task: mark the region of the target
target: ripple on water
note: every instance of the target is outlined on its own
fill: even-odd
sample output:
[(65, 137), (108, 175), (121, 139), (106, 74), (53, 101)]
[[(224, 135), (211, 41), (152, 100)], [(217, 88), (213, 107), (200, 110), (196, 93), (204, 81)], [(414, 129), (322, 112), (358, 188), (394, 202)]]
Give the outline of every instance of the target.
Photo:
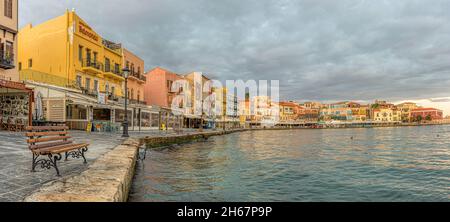
[(318, 130), (266, 131), (243, 132), (220, 137), (214, 137), (206, 142), (188, 144), (151, 151), (144, 165), (138, 166), (130, 197), (130, 201), (450, 201), (450, 140), (450, 126), (433, 126), (431, 127), (417, 127), (361, 129)]

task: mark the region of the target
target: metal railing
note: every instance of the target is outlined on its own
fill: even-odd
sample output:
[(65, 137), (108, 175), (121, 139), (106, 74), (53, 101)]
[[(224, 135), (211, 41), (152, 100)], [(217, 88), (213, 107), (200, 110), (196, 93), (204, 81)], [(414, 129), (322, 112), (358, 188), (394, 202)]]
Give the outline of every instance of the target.
[(13, 53), (5, 54), (5, 51), (0, 51), (0, 68), (7, 69), (13, 69), (15, 67), (14, 62), (14, 55)]
[(143, 75), (137, 72), (136, 72), (129, 74), (133, 77), (142, 81), (146, 81), (146, 77)]
[(101, 62), (90, 59), (83, 59), (82, 63), (82, 67), (88, 67), (96, 69), (100, 71), (104, 71), (103, 70), (104, 65)]
[(116, 65), (105, 65), (104, 72), (108, 72), (113, 73), (119, 76), (123, 76), (122, 75), (120, 68), (118, 69), (114, 66)]

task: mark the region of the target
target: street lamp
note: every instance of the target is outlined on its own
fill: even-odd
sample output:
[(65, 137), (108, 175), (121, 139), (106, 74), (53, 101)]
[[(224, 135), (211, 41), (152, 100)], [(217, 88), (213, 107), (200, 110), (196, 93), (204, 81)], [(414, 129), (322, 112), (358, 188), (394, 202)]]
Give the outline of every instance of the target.
[(122, 70), (123, 76), (125, 79), (125, 119), (123, 123), (123, 133), (122, 137), (128, 138), (129, 137), (128, 130), (128, 114), (127, 109), (128, 95), (128, 91), (127, 80), (130, 73), (130, 71), (127, 67)]

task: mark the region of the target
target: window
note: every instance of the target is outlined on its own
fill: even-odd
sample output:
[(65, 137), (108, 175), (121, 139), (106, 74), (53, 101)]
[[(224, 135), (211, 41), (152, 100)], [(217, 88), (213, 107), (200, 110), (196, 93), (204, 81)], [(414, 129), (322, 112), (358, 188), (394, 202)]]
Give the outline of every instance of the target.
[(126, 61), (126, 68), (130, 69), (129, 68), (130, 66), (130, 62), (128, 61)]
[(174, 83), (170, 80), (167, 80), (167, 88), (170, 93), (172, 88), (172, 83)]
[(105, 91), (108, 95), (109, 91), (109, 86), (107, 82), (105, 85)]
[(93, 58), (94, 63), (97, 63), (97, 57), (98, 53), (97, 52), (93, 52), (94, 60)]
[(111, 95), (115, 95), (115, 87), (111, 87)]
[(14, 17), (12, 15), (13, 11), (12, 7), (13, 9), (13, 1), (11, 0), (4, 0), (4, 15), (9, 18), (10, 18)]
[(114, 70), (116, 74), (120, 74), (120, 68), (119, 64), (115, 63), (115, 70)]
[(32, 68), (33, 62), (32, 58), (31, 60), (30, 58), (28, 61), (28, 67), (31, 68)]
[(92, 61), (91, 60), (91, 50), (90, 49), (86, 49), (86, 57), (87, 63), (89, 66)]
[(141, 73), (141, 69), (142, 68), (138, 67), (138, 72), (139, 76)]
[(98, 91), (98, 80), (94, 80), (94, 92), (97, 93)]
[(110, 68), (111, 67), (110, 64), (110, 59), (105, 57), (105, 72), (110, 72), (111, 71)]
[(83, 60), (83, 46), (80, 45), (79, 48), (78, 53), (79, 61), (82, 62)]
[(81, 87), (82, 81), (82, 77), (78, 75), (77, 75), (76, 79), (76, 83), (78, 87)]
[(6, 41), (5, 48), (5, 58), (8, 60), (12, 61), (14, 58), (14, 53), (13, 55), (14, 50), (13, 47), (13, 43), (8, 41)]
[(23, 70), (22, 69), (22, 63), (20, 62), (19, 61), (18, 66), (19, 71)]
[(86, 78), (85, 81), (85, 89), (88, 90), (90, 89), (90, 78)]

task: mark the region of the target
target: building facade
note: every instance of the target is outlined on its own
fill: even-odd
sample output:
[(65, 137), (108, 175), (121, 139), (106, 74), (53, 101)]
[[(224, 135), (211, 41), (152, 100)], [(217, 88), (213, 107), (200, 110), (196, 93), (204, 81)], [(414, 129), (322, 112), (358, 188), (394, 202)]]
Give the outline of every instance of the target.
[(11, 81), (19, 81), (18, 69), (17, 62), (17, 45), (18, 23), (18, 0), (4, 0), (4, 2), (0, 3), (0, 29), (2, 32), (0, 39), (0, 79)]
[(374, 109), (373, 112), (373, 116), (374, 116), (373, 120), (377, 122), (401, 122), (401, 111), (397, 109), (389, 108), (380, 108), (378, 109)]
[(86, 94), (90, 94), (95, 95), (99, 93), (104, 93), (112, 100), (116, 100), (124, 95), (122, 87), (124, 79), (121, 73), (121, 69), (123, 62), (123, 50), (121, 44), (117, 44), (103, 38), (74, 12), (67, 11), (64, 15), (58, 17), (47, 21), (34, 27), (30, 24), (26, 25), (20, 32), (19, 37), (19, 63), (21, 80), (50, 84), (55, 86), (73, 88), (81, 90)]
[(23, 130), (25, 126), (32, 124), (32, 115), (34, 96), (32, 89), (28, 88), (23, 83), (19, 82), (19, 78), (17, 58), (18, 36), (18, 0), (4, 0), (0, 5), (0, 29), (2, 34), (0, 37), (0, 130)]
[[(125, 79), (122, 73), (122, 69), (125, 65), (124, 54), (139, 67), (143, 67), (143, 62), (136, 58), (130, 53), (124, 51), (122, 45), (103, 38), (90, 26), (73, 11), (67, 11), (62, 15), (35, 26), (29, 24), (19, 31), (19, 57), (18, 62), (20, 79), (42, 96), (43, 119), (47, 121), (63, 122), (73, 129), (108, 131), (119, 130), (124, 122), (125, 112), (128, 112), (128, 120), (131, 129), (141, 129), (144, 118), (143, 113), (152, 114), (151, 107), (145, 107), (131, 103), (127, 111), (124, 110), (124, 99), (125, 95), (124, 84)], [(131, 89), (140, 88), (133, 85), (133, 81), (143, 85), (144, 78), (134, 72), (130, 74)], [(143, 110), (136, 113), (136, 108)], [(138, 98), (134, 94), (132, 98)]]
[(412, 110), (419, 108), (417, 104), (415, 103), (410, 102), (406, 102), (397, 105), (398, 109), (402, 112), (402, 122), (409, 123), (409, 122), (413, 122), (413, 119), (411, 113)]
[(443, 118), (443, 111), (438, 109), (432, 108), (418, 108), (411, 111), (411, 117), (412, 121), (416, 121), (420, 122), (421, 121), (425, 121), (442, 120)]

